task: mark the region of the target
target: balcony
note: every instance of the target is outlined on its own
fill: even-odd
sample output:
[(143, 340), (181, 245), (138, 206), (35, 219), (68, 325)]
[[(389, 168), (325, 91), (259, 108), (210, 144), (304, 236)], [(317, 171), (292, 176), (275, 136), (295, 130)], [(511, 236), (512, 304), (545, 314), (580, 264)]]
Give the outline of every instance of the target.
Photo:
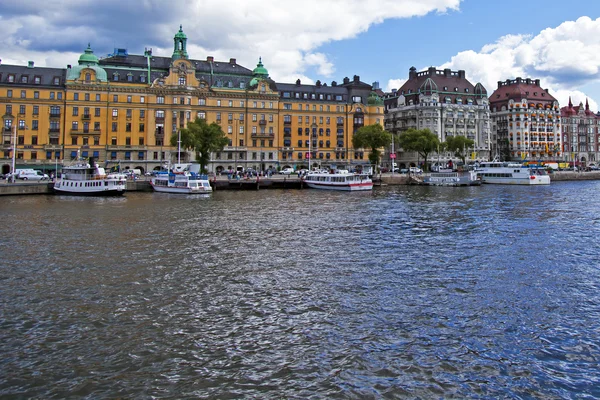
[(49, 118), (53, 119), (55, 118), (59, 118), (61, 117), (61, 113), (59, 112), (53, 112), (49, 114)]
[(260, 120), (259, 121), (259, 125), (266, 125), (267, 123), (267, 121), (262, 119)]
[(82, 116), (82, 120), (90, 120), (91, 118), (91, 114), (83, 114)]
[(155, 117), (155, 122), (158, 123), (164, 123), (165, 119), (164, 117)]

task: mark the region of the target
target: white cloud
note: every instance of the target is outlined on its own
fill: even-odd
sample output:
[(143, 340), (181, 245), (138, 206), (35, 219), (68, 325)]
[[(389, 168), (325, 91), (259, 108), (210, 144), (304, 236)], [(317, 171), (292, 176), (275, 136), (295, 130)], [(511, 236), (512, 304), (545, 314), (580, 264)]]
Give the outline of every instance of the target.
[[(582, 17), (574, 21), (565, 22), (555, 28), (548, 28), (535, 35), (509, 35), (502, 37), (495, 43), (486, 45), (478, 52), (471, 50), (460, 52), (449, 61), (439, 67), (466, 71), (467, 77), (473, 84), (480, 82), (485, 86), (490, 96), (497, 88), (497, 82), (518, 77), (540, 79), (542, 88), (556, 94), (561, 106), (567, 105), (569, 94), (578, 100), (576, 106), (581, 99), (585, 104), (586, 95), (583, 85), (600, 81), (600, 19), (593, 20), (588, 17)], [(597, 101), (590, 99), (590, 109), (596, 113), (598, 105)]]
[(458, 9), (461, 0), (305, 0), (301, 1), (255, 0), (186, 1), (176, 7), (158, 0), (145, 0), (141, 2), (108, 0), (98, 3), (91, 0), (46, 0), (42, 8), (37, 0), (19, 0), (18, 5), (0, 4), (0, 21), (3, 25), (3, 36), (0, 40), (0, 53), (16, 61), (35, 59), (37, 65), (61, 67), (77, 62), (77, 56), (64, 59), (44, 54), (83, 51), (89, 41), (98, 56), (112, 51), (113, 47), (127, 47), (131, 53), (140, 54), (145, 47), (152, 47), (155, 55), (170, 56), (172, 38), (181, 23), (188, 38), (188, 53), (192, 58), (203, 59), (208, 55), (224, 60), (235, 57), (240, 64), (252, 69), (260, 55), (272, 78), (280, 80), (284, 77), (318, 74), (318, 78), (329, 77), (336, 71), (332, 56), (316, 50), (325, 43), (353, 38), (386, 19), (407, 18), (425, 15), (432, 12), (443, 13)]
[(389, 79), (386, 86), (384, 89), (385, 92), (390, 92), (394, 89), (398, 89), (408, 80), (406, 79)]

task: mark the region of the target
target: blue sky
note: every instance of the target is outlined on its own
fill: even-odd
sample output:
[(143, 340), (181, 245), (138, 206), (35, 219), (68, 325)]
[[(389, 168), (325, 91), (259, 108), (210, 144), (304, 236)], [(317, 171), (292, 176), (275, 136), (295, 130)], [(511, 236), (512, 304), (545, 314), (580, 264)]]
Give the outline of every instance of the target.
[(145, 47), (151, 47), (155, 55), (171, 56), (173, 37), (181, 23), (188, 38), (188, 52), (193, 59), (204, 59), (210, 55), (219, 60), (237, 59), (240, 64), (253, 69), (260, 55), (274, 80), (289, 83), (301, 78), (302, 83), (340, 81), (347, 76), (359, 75), (364, 82), (378, 81), (384, 91), (399, 87), (407, 77), (409, 68), (414, 65), (419, 71), (429, 67), (464, 69), (471, 83), (482, 82), (490, 94), (497, 88), (497, 81), (520, 77), (537, 79), (565, 106), (570, 95), (576, 104), (589, 98), (592, 111), (598, 111), (600, 92), (600, 1), (565, 1), (413, 0), (261, 0), (176, 0), (169, 2), (158, 0), (106, 0), (99, 2), (88, 0), (46, 0), (41, 8), (38, 0), (23, 0), (16, 2), (0, 1), (0, 22), (4, 28), (0, 40), (0, 57), (5, 64), (25, 64), (32, 59), (39, 66), (63, 67), (74, 64), (89, 41), (98, 56), (106, 55), (116, 47), (126, 47), (132, 54), (142, 54)]

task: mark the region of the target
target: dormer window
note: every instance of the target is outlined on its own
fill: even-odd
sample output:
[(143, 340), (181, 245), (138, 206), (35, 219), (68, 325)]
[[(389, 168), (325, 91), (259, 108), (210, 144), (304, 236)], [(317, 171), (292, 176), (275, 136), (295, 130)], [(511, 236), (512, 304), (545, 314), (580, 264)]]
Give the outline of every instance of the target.
[(22, 76), (21, 79), (21, 83), (28, 83), (28, 76)]
[(233, 82), (231, 81), (228, 82), (228, 87), (231, 88), (233, 88)]
[(127, 81), (129, 82), (133, 82), (133, 76), (130, 72), (127, 76)]
[(448, 87), (446, 86), (444, 86), (443, 89), (444, 91), (448, 91)]
[(34, 83), (39, 85), (41, 82), (41, 77), (39, 76), (35, 76), (34, 79)]
[(455, 87), (454, 90), (456, 92), (458, 92), (458, 87)]
[(181, 86), (185, 86), (186, 84), (186, 77), (184, 76), (180, 76), (178, 79), (178, 84)]
[(14, 83), (15, 80), (15, 76), (11, 74), (9, 74), (7, 78), (7, 81), (10, 83)]
[(146, 82), (146, 76), (142, 74), (141, 76), (140, 74), (140, 82)]
[(119, 74), (115, 72), (114, 74), (113, 72), (113, 81), (118, 81), (119, 79)]
[(54, 77), (53, 82), (54, 85), (59, 85), (60, 83), (60, 78), (58, 77)]
[(85, 82), (88, 82), (88, 84), (91, 80), (91, 75), (90, 73), (86, 73), (85, 76)]
[(465, 93), (468, 93), (469, 92), (469, 88), (465, 88)]
[(240, 82), (240, 88), (243, 89), (245, 88), (245, 82)]

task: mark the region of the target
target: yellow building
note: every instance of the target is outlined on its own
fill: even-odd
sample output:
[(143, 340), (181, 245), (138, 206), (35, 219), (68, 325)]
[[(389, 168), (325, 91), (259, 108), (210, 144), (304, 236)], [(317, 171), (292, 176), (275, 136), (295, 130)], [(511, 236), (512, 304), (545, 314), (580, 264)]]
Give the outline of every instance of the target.
[(343, 83), (309, 85), (276, 83), (271, 79), (261, 59), (253, 70), (240, 66), (235, 59), (217, 61), (210, 56), (203, 60), (189, 59), (187, 52), (187, 37), (180, 28), (175, 37), (172, 57), (153, 57), (151, 49), (146, 49), (143, 55), (131, 55), (124, 49), (117, 49), (107, 57), (99, 59), (89, 46), (80, 57), (77, 65), (64, 69), (46, 68), (0, 65), (0, 107), (4, 110), (3, 151), (0, 163), (3, 173), (10, 172), (13, 126), (17, 126), (17, 168), (32, 166), (50, 172), (59, 164), (66, 163), (79, 156), (92, 157), (103, 166), (137, 169), (144, 171), (159, 169), (169, 163), (193, 161), (193, 154), (183, 151), (179, 155), (177, 146), (171, 146), (171, 137), (197, 117), (219, 124), (230, 142), (222, 151), (211, 154), (210, 171), (217, 172), (253, 168), (258, 170), (308, 167), (307, 156), (312, 155), (312, 166), (350, 166), (368, 163), (366, 150), (352, 148), (352, 133), (361, 126), (376, 123), (383, 124), (383, 104), (370, 85), (361, 82), (356, 75), (353, 80), (345, 78)]

